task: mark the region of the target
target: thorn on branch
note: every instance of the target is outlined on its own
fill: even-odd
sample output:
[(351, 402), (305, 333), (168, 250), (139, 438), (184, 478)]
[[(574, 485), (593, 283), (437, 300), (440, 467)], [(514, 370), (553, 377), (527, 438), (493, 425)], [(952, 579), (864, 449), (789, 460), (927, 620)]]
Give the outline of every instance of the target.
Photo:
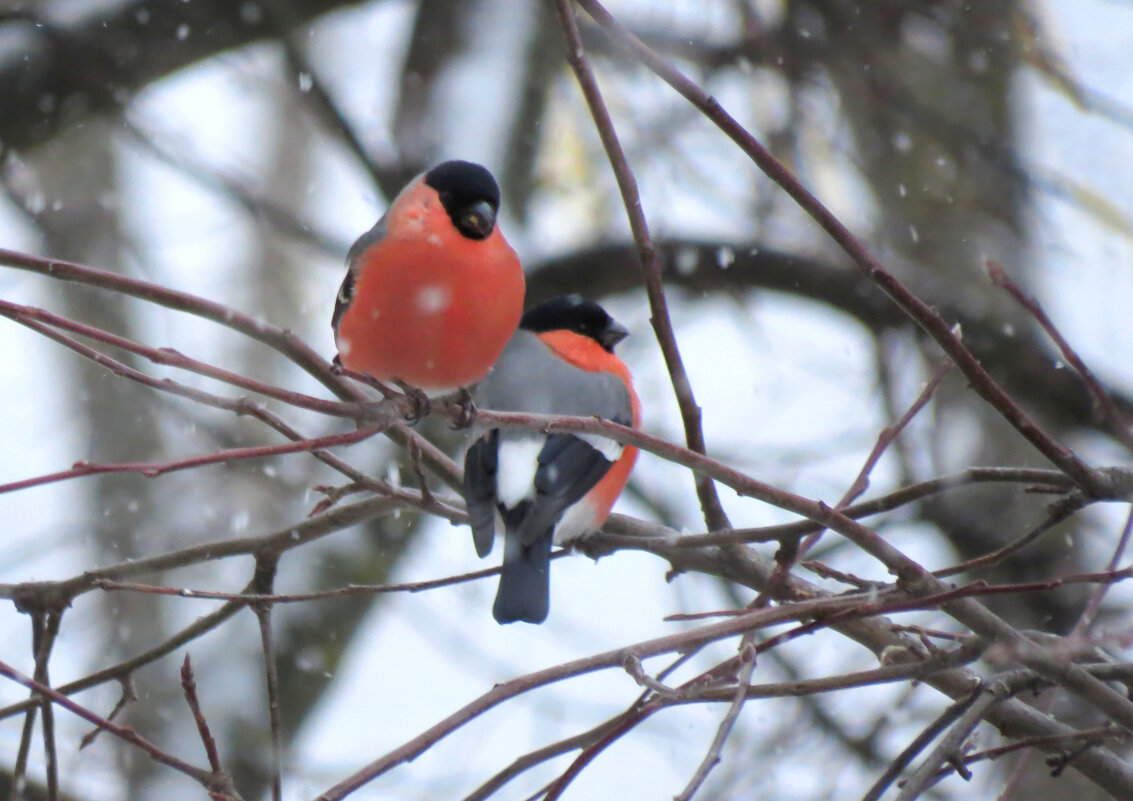
[(308, 514), (308, 519), (324, 512), (335, 505), (344, 497), (351, 494), (363, 491), (368, 488), (354, 482), (337, 487), (330, 485), (317, 485), (311, 489), (315, 492), (326, 496), (318, 501)]
[(962, 744), (959, 750), (949, 753), (946, 758), (946, 761), (965, 782), (970, 781), (973, 776), (972, 772), (966, 765), (964, 761), (965, 756), (974, 746), (974, 741), (970, 738)]
[(834, 580), (853, 587), (859, 590), (876, 590), (889, 589), (884, 583), (861, 578), (849, 573), (837, 570), (821, 562), (813, 560), (800, 561), (800, 566), (823, 578)]
[(627, 652), (623, 662), (623, 667), (638, 685), (646, 688), (665, 698), (676, 700), (684, 697), (684, 693), (666, 685), (646, 673), (639, 657), (634, 652)]
[(1058, 778), (1073, 761), (1087, 750), (1092, 748), (1099, 744), (1100, 740), (1092, 740), (1083, 743), (1076, 748), (1061, 754), (1053, 755), (1046, 759), (1046, 764), (1052, 769), (1050, 774), (1052, 778)]
[[(129, 704), (139, 700), (132, 681), (132, 675), (128, 673), (119, 679), (122, 690), (120, 698), (105, 719), (112, 722)], [(79, 751), (90, 745), (104, 729), (100, 727), (95, 727), (81, 738)]]

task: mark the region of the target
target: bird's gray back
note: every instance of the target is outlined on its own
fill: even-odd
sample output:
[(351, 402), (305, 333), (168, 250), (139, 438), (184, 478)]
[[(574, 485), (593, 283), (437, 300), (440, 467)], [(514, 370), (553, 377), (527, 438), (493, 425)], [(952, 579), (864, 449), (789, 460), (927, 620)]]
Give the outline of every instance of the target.
[(522, 329), (513, 336), (497, 364), (474, 392), (474, 403), (481, 408), (503, 411), (582, 416), (596, 416), (626, 425), (632, 424), (632, 407), (629, 393), (621, 379), (614, 374), (583, 370), (558, 357), (549, 346), (531, 332)]

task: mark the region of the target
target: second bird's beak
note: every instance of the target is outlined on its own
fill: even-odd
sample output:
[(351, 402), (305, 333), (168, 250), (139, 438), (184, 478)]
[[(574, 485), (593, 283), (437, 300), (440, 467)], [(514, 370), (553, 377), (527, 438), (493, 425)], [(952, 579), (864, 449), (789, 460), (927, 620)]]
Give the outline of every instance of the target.
[(604, 348), (612, 351), (613, 347), (629, 335), (628, 329), (615, 321), (611, 321), (602, 332), (599, 339)]

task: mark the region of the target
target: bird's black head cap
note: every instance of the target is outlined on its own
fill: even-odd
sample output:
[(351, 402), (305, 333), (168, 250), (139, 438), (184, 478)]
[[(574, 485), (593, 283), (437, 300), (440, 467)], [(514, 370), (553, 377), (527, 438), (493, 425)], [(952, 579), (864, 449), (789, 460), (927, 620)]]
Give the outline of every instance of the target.
[(500, 203), (500, 191), (497, 183), (489, 171), (483, 166), (465, 161), (454, 160), (441, 163), (426, 173), (424, 177), (425, 184), (436, 191), (446, 212), (459, 232), (468, 238), (480, 240), (490, 235), (494, 227)]
[(542, 333), (559, 330), (567, 330), (591, 338), (612, 354), (614, 346), (628, 335), (628, 330), (616, 321), (597, 303), (584, 300), (579, 294), (551, 298), (528, 309), (521, 319), (520, 328), (535, 333)]

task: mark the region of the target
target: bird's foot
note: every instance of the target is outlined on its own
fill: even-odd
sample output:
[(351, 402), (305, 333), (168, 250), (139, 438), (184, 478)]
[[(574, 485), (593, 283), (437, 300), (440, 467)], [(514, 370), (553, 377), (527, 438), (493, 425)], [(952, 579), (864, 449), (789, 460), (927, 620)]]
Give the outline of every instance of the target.
[(431, 403), (425, 392), (418, 388), (404, 382), (399, 379), (393, 381), (409, 400), (409, 410), (405, 416), (406, 424), (415, 425), (431, 412)]
[(458, 408), (456, 416), (454, 416), (451, 427), (454, 430), (460, 430), (470, 428), (475, 419), (477, 411), (470, 392), (467, 388), (461, 388), (455, 401), (454, 402)]

